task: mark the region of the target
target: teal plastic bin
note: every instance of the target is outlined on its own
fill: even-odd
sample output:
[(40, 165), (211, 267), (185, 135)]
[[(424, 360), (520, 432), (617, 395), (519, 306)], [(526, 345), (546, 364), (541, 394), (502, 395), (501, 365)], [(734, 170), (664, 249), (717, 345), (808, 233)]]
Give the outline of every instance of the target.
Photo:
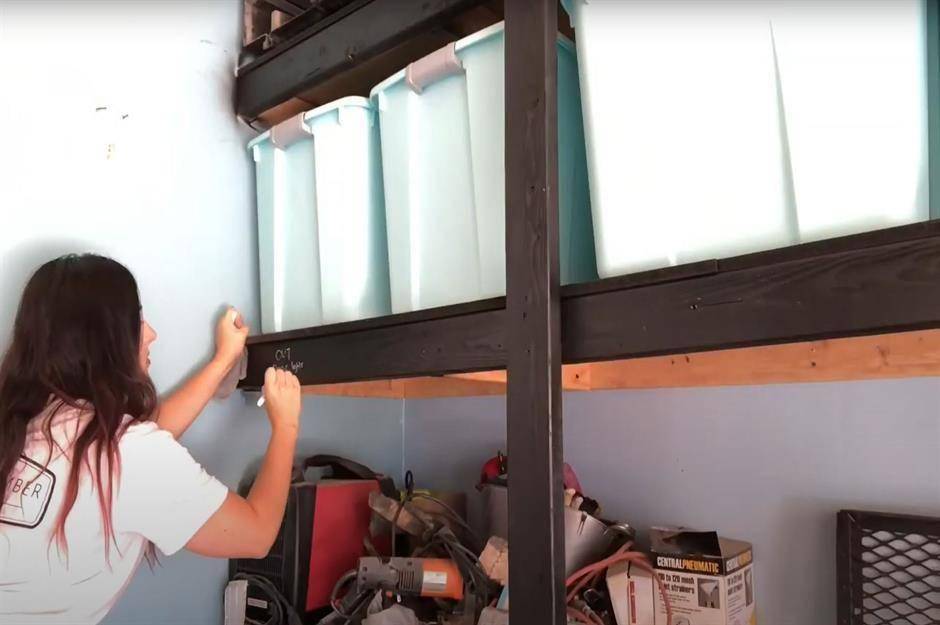
[[(392, 311), (396, 313), (475, 300), (505, 294), (504, 59), (504, 26), (500, 23), (454, 43), (416, 62), (376, 86), (370, 93), (379, 110), (387, 223)], [(562, 283), (573, 283), (597, 278), (576, 57), (572, 43), (560, 37), (558, 41), (558, 139), (560, 259)]]
[(772, 2), (691, 2), (687, 0), (562, 0), (576, 30), (599, 274), (605, 277), (742, 254), (929, 219), (928, 98), (929, 46), (938, 36), (924, 0), (776, 0)]
[(297, 116), (254, 139), (249, 145), (256, 165), (262, 331), (267, 333), (373, 317), (390, 313), (381, 165), (376, 114), (368, 98), (348, 97)]

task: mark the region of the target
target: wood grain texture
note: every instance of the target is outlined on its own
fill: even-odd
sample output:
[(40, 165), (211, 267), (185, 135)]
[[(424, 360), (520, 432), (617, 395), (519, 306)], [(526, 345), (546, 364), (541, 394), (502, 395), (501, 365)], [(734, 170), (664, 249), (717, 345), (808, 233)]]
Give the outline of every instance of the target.
[(404, 399), (421, 399), (443, 397), (457, 397), (503, 395), (506, 391), (506, 382), (454, 378), (450, 376), (426, 377), (410, 379), (404, 382)]
[(255, 121), (254, 126), (260, 130), (269, 128), (298, 114), (314, 108), (314, 103), (299, 97), (295, 97), (289, 99), (261, 114)]
[(842, 381), (893, 378), (940, 376), (940, 329), (915, 332), (826, 340), (698, 353), (605, 362), (584, 365), (589, 372), (588, 386), (591, 390), (726, 386)]
[[(317, 338), (334, 335), (347, 335), (392, 327), (398, 327), (421, 323), (426, 321), (433, 322), (450, 318), (472, 316), (478, 313), (501, 311), (505, 308), (505, 297), (482, 300), (377, 317), (333, 324), (303, 328), (248, 337), (248, 346), (270, 343), (278, 343), (298, 339)], [(485, 317), (479, 317), (475, 323), (486, 323)]]
[(333, 384), (311, 385), (303, 385), (303, 393), (309, 395), (362, 398), (372, 398), (405, 399), (404, 386), (405, 380), (399, 379), (392, 380), (380, 380)]
[(512, 589), (511, 625), (564, 625), (567, 621), (565, 610), (563, 506), (562, 495), (562, 426), (559, 261), (558, 257), (557, 136), (557, 0), (519, 0), (505, 3), (506, 187), (507, 330), (508, 334), (507, 445), (513, 461), (509, 493), (510, 585)]
[[(565, 390), (590, 390), (589, 379), (591, 364), (579, 364), (575, 365), (566, 365), (562, 367), (562, 388)], [(445, 377), (489, 382), (507, 384), (507, 374), (505, 370), (455, 374)]]
[(245, 119), (254, 120), (270, 109), (366, 62), (410, 39), (428, 32), (452, 19), (458, 14), (480, 4), (484, 0), (424, 0), (420, 2), (401, 2), (397, 0), (357, 0), (350, 5), (318, 22), (268, 51), (239, 69), (236, 84), (236, 111)]
[(421, 322), (386, 326), (378, 323), (348, 324), (362, 329), (336, 333), (329, 327), (309, 329), (308, 333), (290, 334), (283, 338), (262, 337), (249, 343), (248, 373), (241, 387), (248, 389), (260, 389), (265, 371), (269, 366), (291, 368), (305, 386), (380, 379), (432, 375), (500, 368), (506, 365), (505, 310), (490, 310), (460, 316), (428, 319)]
[(940, 326), (940, 237), (931, 237), (727, 271), (685, 280), (563, 299), (563, 349), (565, 362), (587, 362), (672, 353), (682, 353), (758, 345), (923, 329)]
[(256, 39), (269, 32), (270, 28), (272, 10), (270, 6), (258, 0), (244, 0), (243, 5), (243, 45), (247, 45)]
[[(940, 329), (826, 340), (696, 353), (566, 365), (562, 366), (562, 388), (567, 391), (672, 388), (801, 383), (920, 377), (940, 377)], [(506, 392), (507, 376), (505, 369), (443, 376), (336, 384), (304, 387), (309, 394), (355, 397), (378, 397), (408, 399), (500, 395)]]
[[(686, 267), (647, 276), (642, 280), (615, 282), (569, 290), (562, 300), (562, 356), (566, 364), (596, 362), (861, 336), (940, 328), (940, 222), (907, 226), (719, 262), (715, 272), (706, 264), (691, 273)], [(506, 368), (508, 335), (505, 297), (442, 308), (249, 338), (249, 374), (242, 386), (250, 390), (260, 387), (265, 367), (278, 363), (276, 352), (290, 346), (305, 368), (300, 373), (303, 384), (327, 384), (399, 377), (442, 375), (471, 371), (488, 371)], [(673, 386), (704, 385), (694, 372), (691, 378), (674, 377)], [(777, 353), (782, 374), (795, 368), (782, 351)], [(843, 379), (863, 377), (867, 373), (848, 367)], [(524, 285), (523, 303), (532, 294)], [(572, 381), (562, 378), (563, 387), (572, 388)], [(699, 356), (694, 362), (712, 362)]]
[(319, 385), (310, 385), (303, 388), (304, 394), (344, 397), (406, 399), (422, 399), (446, 397), (461, 397), (499, 395), (505, 394), (506, 382), (455, 378), (448, 376), (439, 377), (424, 377)]

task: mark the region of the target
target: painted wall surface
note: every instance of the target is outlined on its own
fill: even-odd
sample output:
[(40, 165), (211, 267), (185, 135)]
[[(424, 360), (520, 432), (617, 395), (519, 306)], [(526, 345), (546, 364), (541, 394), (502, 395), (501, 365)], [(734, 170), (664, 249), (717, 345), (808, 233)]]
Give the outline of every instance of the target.
[[(723, 535), (749, 540), (755, 545), (759, 622), (774, 625), (828, 625), (835, 622), (835, 513), (844, 507), (940, 515), (940, 378), (887, 381), (699, 389), (601, 392), (565, 396), (565, 459), (572, 464), (588, 494), (600, 501), (607, 516), (624, 519), (640, 529), (661, 523), (719, 530)], [(505, 398), (478, 398), (458, 400), (429, 400), (405, 402), (405, 467), (415, 471), (419, 484), (471, 491), (483, 461), (505, 445)]]
[[(240, 306), (253, 326), (258, 327), (256, 241), (250, 165), (244, 147), (249, 135), (232, 116), (233, 67), (238, 41), (241, 0), (106, 2), (0, 1), (0, 112), (5, 123), (0, 165), (0, 344), (4, 344), (23, 282), (37, 263), (67, 251), (97, 251), (118, 257), (134, 271), (141, 285), (145, 314), (161, 335), (153, 350), (153, 376), (161, 391), (172, 387), (211, 352), (211, 324), (224, 302)], [(843, 506), (940, 514), (940, 380), (924, 379), (861, 383), (600, 393), (565, 397), (566, 453), (589, 493), (602, 501), (607, 512), (642, 527), (661, 522), (713, 528), (755, 542), (761, 622), (776, 625), (821, 625), (834, 622), (834, 513)], [(396, 401), (307, 399), (301, 450), (345, 453), (396, 476), (403, 465), (414, 469), (420, 486), (472, 490), (481, 462), (505, 445), (504, 398), (408, 401), (402, 439), (402, 404)], [(182, 554), (165, 559), (155, 572), (141, 571), (109, 619), (111, 625), (218, 623), (226, 563)], [(263, 451), (268, 427), (262, 413), (237, 396), (211, 406), (183, 439), (198, 460), (232, 487)]]
[[(1, 0), (0, 9), (0, 113), (5, 125), (0, 167), (0, 348), (5, 347), (20, 291), (32, 270), (41, 262), (65, 252), (94, 251), (113, 256), (128, 265), (139, 281), (145, 315), (160, 335), (152, 350), (152, 375), (160, 391), (170, 389), (211, 354), (213, 322), (224, 303), (238, 305), (254, 328), (259, 328), (254, 198), (251, 164), (244, 146), (252, 134), (236, 122), (233, 111), (234, 64), (240, 36), (241, 0), (94, 2)], [(144, 567), (106, 622), (112, 624), (219, 624), (226, 562), (182, 554), (166, 558), (153, 574)], [(348, 455), (396, 476), (401, 470), (401, 402), (307, 399), (299, 452), (332, 452)], [(199, 462), (233, 488), (248, 466), (263, 454), (269, 430), (264, 413), (239, 395), (210, 406), (183, 439)]]

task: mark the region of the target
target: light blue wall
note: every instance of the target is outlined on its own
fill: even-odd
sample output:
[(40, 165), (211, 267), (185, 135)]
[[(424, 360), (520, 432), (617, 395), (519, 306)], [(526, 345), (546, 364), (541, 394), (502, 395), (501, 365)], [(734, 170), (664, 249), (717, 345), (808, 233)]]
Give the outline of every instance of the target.
[[(160, 335), (152, 353), (154, 379), (161, 392), (173, 386), (210, 354), (212, 324), (223, 303), (239, 306), (255, 329), (259, 326), (254, 203), (251, 166), (244, 145), (253, 133), (236, 123), (233, 112), (234, 63), (239, 41), (242, 0), (95, 2), (0, 2), (0, 58), (17, 61), (0, 63), (0, 114), (5, 124), (0, 163), (0, 348), (4, 347), (23, 283), (38, 264), (65, 251), (99, 251), (127, 263), (139, 280), (145, 315)], [(107, 624), (204, 624), (221, 623), (221, 595), (227, 563), (183, 554), (164, 559), (154, 574), (144, 567), (107, 620)], [(351, 456), (393, 475), (400, 474), (402, 402), (307, 399), (299, 452), (335, 452)], [(248, 464), (258, 458), (266, 447), (268, 428), (264, 413), (238, 395), (209, 407), (183, 439), (196, 458), (230, 487), (236, 486)]]
[[(844, 507), (940, 515), (940, 378), (885, 381), (727, 388), (604, 392), (566, 395), (564, 402), (566, 460), (575, 468), (587, 493), (600, 501), (606, 514), (644, 528), (659, 523), (718, 529), (723, 535), (750, 540), (755, 546), (759, 622), (771, 625), (829, 625), (835, 621), (835, 513)], [(482, 462), (505, 445), (505, 398), (408, 401), (405, 410), (405, 467), (414, 469), (420, 481), (438, 488), (460, 488), (471, 492)]]
[[(256, 260), (250, 166), (243, 147), (249, 135), (232, 117), (233, 66), (238, 43), (241, 0), (106, 2), (4, 2), (0, 8), (0, 57), (19, 61), (0, 65), (1, 99), (5, 144), (0, 154), (0, 344), (4, 341), (24, 279), (38, 262), (65, 251), (97, 250), (127, 262), (140, 281), (146, 315), (161, 335), (153, 350), (153, 375), (160, 389), (168, 389), (210, 352), (212, 320), (223, 302), (238, 305), (257, 328)], [(567, 454), (589, 493), (602, 501), (608, 513), (644, 527), (658, 522), (712, 527), (755, 542), (761, 622), (773, 625), (822, 625), (834, 622), (834, 512), (847, 506), (940, 514), (940, 380), (925, 379), (860, 383), (604, 393), (565, 397)], [(420, 485), (471, 490), (481, 462), (504, 444), (504, 398), (416, 401), (405, 404), (405, 465), (415, 469)], [(184, 555), (166, 558), (155, 574), (143, 569), (109, 619), (109, 624), (218, 624), (225, 563)], [(307, 399), (302, 450), (342, 452), (397, 475), (402, 461), (402, 403), (393, 401)], [(199, 460), (232, 487), (263, 450), (267, 431), (263, 415), (238, 396), (211, 406), (183, 440)]]
[[(221, 595), (227, 573), (227, 562), (182, 553), (162, 560), (162, 566), (153, 573), (145, 566), (140, 569), (127, 593), (106, 620), (107, 625), (201, 625), (221, 623)], [(318, 453), (334, 453), (363, 461), (374, 469), (397, 477), (401, 471), (401, 418), (402, 402), (390, 400), (358, 400), (323, 398), (306, 398), (298, 455), (303, 456)], [(234, 489), (243, 476), (247, 465), (259, 460), (266, 444), (269, 429), (263, 413), (252, 405), (247, 407), (241, 397), (237, 396), (206, 411), (182, 441), (207, 468)]]

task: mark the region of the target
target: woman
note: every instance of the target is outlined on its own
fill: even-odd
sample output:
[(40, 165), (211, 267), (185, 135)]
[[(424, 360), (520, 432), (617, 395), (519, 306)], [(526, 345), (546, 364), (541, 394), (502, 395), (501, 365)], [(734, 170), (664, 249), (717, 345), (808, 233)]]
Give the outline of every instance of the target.
[(8, 351), (0, 365), (0, 487), (0, 624), (98, 623), (115, 603), (143, 558), (153, 559), (155, 546), (167, 556), (184, 547), (195, 553), (215, 557), (264, 557), (275, 539), (285, 508), (301, 406), (299, 382), (290, 373), (268, 369), (263, 390), (272, 433), (260, 472), (246, 499), (233, 493), (199, 466), (176, 439), (188, 428), (242, 354), (248, 330), (231, 309), (217, 325), (215, 358), (160, 406), (149, 374), (149, 348), (157, 336), (142, 317), (136, 282), (128, 270), (115, 261), (95, 255), (61, 257), (40, 267), (24, 289)]

